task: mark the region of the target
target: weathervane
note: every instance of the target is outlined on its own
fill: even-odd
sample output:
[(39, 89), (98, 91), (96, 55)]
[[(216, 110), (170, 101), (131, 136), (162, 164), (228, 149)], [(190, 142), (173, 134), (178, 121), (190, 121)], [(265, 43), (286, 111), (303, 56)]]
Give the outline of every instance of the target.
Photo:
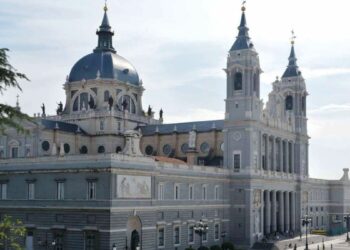
[(291, 40), (291, 44), (294, 45), (296, 37), (293, 29), (291, 32), (292, 33)]
[(242, 3), (241, 11), (242, 9), (243, 13), (246, 9), (245, 4), (246, 4), (246, 0), (244, 0)]

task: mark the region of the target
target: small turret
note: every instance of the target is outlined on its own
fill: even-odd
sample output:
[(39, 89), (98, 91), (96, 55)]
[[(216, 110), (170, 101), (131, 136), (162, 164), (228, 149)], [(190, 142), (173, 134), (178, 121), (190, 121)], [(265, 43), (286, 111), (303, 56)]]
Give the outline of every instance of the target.
[(107, 5), (105, 5), (104, 10), (104, 14), (102, 22), (99, 28), (96, 33), (98, 36), (98, 44), (94, 51), (95, 52), (104, 51), (102, 52), (107, 51), (111, 52), (116, 53), (116, 51), (113, 46), (112, 41), (112, 37), (114, 36), (114, 32), (111, 30), (111, 26), (110, 26), (108, 17), (107, 12), (108, 10)]

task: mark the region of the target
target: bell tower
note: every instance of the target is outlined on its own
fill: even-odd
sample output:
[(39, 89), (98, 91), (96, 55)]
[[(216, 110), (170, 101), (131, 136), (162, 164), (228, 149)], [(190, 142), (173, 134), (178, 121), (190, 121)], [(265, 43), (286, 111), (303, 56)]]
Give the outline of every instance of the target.
[(224, 164), (226, 168), (234, 168), (237, 172), (242, 168), (249, 168), (254, 165), (254, 156), (249, 153), (253, 151), (251, 138), (253, 137), (254, 129), (247, 131), (247, 128), (253, 124), (259, 122), (261, 113), (260, 88), (260, 77), (261, 69), (258, 55), (249, 36), (245, 13), (246, 9), (244, 4), (241, 9), (242, 13), (239, 27), (238, 28), (238, 35), (228, 54), (227, 63), (227, 67), (225, 71), (227, 75), (227, 93), (225, 103), (225, 140), (224, 138), (225, 151)]

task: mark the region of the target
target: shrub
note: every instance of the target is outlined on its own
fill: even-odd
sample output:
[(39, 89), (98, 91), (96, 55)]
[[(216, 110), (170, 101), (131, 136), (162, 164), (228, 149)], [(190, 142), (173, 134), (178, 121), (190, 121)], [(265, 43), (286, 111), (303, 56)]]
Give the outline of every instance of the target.
[(185, 248), (185, 250), (194, 250), (194, 247), (193, 249), (191, 245), (190, 247)]
[(209, 248), (205, 246), (202, 246), (197, 249), (199, 250), (211, 250)]
[(232, 243), (230, 242), (224, 242), (222, 245), (222, 250), (234, 250), (234, 247)]
[(218, 245), (213, 245), (215, 246), (211, 246), (210, 249), (211, 250), (222, 250), (222, 248)]

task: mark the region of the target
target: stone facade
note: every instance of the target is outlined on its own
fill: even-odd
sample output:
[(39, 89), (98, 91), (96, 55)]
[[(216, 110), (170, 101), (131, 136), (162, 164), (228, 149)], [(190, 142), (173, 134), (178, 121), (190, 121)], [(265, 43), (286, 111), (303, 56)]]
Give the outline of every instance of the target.
[[(237, 38), (229, 52), (225, 71), (227, 75), (226, 107), (224, 120), (163, 124), (162, 112), (157, 120), (152, 110), (144, 111), (142, 105), (143, 84), (133, 66), (125, 59), (118, 55), (112, 45), (112, 33), (106, 9), (102, 23), (98, 31), (99, 42), (93, 53), (84, 57), (75, 64), (64, 86), (67, 98), (63, 109), (57, 109), (57, 115), (49, 116), (44, 113), (33, 118), (35, 122), (22, 124), (30, 133), (20, 134), (10, 128), (0, 138), (0, 216), (7, 214), (23, 221), (28, 230), (25, 245), (27, 249), (130, 249), (134, 250), (175, 249), (182, 250), (189, 246), (197, 247), (201, 244), (211, 246), (229, 240), (238, 245), (249, 246), (269, 235), (278, 233), (286, 235), (296, 234), (304, 230), (301, 226), (301, 219), (306, 213), (313, 218), (311, 229), (322, 229), (336, 233), (344, 229), (343, 216), (350, 212), (350, 184), (347, 168), (341, 180), (318, 180), (309, 177), (306, 99), (308, 95), (305, 82), (297, 66), (293, 41), (288, 66), (281, 79), (276, 78), (266, 106), (260, 98), (260, 78), (261, 70), (258, 54), (249, 38), (244, 7)], [(201, 221), (208, 226), (208, 231), (200, 237), (193, 228)]]

